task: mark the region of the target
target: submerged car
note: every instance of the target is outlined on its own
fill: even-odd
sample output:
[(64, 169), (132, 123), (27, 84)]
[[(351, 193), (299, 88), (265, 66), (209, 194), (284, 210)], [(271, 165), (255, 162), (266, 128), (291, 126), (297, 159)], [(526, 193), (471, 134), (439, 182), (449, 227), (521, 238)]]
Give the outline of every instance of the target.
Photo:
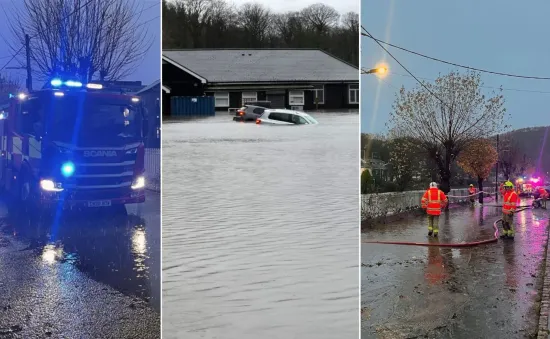
[(271, 101), (256, 101), (254, 102), (249, 102), (245, 104), (241, 108), (237, 110), (233, 119), (235, 121), (242, 122), (246, 122), (250, 121), (251, 122), (256, 121), (256, 119), (262, 115), (266, 109), (271, 109)]
[(296, 111), (283, 109), (269, 109), (264, 112), (260, 117), (256, 119), (256, 124), (288, 125), (306, 125), (319, 124), (314, 118), (307, 114), (303, 112)]

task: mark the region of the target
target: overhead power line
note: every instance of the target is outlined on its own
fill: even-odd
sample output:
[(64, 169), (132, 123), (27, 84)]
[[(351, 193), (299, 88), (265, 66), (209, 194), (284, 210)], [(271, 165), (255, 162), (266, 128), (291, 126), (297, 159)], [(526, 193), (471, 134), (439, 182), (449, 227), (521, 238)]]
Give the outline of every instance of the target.
[(418, 56), (435, 61), (446, 64), (458, 67), (485, 73), (510, 77), (526, 79), (541, 80), (550, 80), (550, 77), (546, 77), (530, 76), (499, 72), (473, 67), (460, 64), (443, 60), (438, 58), (433, 57), (402, 47), (380, 40), (374, 37), (368, 33), (361, 33), (362, 35), (367, 37), (371, 39), (379, 44), (383, 44)]
[[(549, 94), (550, 94), (550, 91), (544, 91), (534, 90), (522, 89), (510, 88), (498, 87), (481, 85), (479, 87), (491, 89), (501, 89), (504, 91), (526, 92), (530, 93)], [(432, 81), (436, 81), (435, 79), (431, 78), (421, 77), (417, 76), (417, 78), (424, 80)], [(392, 72), (392, 74), (404, 77), (410, 77), (409, 75), (405, 74), (401, 74), (396, 72)]]

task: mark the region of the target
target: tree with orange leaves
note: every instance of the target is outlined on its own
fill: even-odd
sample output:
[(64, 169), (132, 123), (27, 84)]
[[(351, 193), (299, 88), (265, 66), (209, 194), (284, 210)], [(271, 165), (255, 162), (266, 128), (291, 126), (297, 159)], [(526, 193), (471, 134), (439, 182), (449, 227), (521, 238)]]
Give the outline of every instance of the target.
[[(467, 144), (465, 148), (460, 154), (457, 160), (458, 164), (465, 172), (473, 177), (477, 178), (479, 192), (483, 191), (483, 181), (489, 177), (492, 168), (496, 163), (498, 159), (498, 154), (495, 148), (489, 140), (485, 139), (474, 139)], [(479, 194), (479, 202), (483, 204), (483, 194)]]

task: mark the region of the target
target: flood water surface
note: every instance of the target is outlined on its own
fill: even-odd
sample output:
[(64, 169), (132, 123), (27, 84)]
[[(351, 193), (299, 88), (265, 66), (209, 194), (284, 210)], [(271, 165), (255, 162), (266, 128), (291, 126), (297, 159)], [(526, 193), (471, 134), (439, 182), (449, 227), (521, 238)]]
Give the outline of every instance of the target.
[(335, 114), (312, 114), (320, 123), (314, 126), (269, 126), (232, 122), (230, 116), (225, 114), (206, 119), (163, 123), (163, 338), (357, 338), (359, 334), (359, 275), (358, 130), (359, 117), (357, 113)]

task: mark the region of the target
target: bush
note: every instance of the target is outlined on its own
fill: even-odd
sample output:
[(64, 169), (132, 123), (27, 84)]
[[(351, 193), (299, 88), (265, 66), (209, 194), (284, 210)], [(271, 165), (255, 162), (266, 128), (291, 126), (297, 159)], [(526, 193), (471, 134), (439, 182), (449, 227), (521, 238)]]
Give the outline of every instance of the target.
[(369, 171), (365, 169), (361, 175), (361, 193), (363, 194), (367, 194), (372, 192), (372, 176), (371, 176)]

